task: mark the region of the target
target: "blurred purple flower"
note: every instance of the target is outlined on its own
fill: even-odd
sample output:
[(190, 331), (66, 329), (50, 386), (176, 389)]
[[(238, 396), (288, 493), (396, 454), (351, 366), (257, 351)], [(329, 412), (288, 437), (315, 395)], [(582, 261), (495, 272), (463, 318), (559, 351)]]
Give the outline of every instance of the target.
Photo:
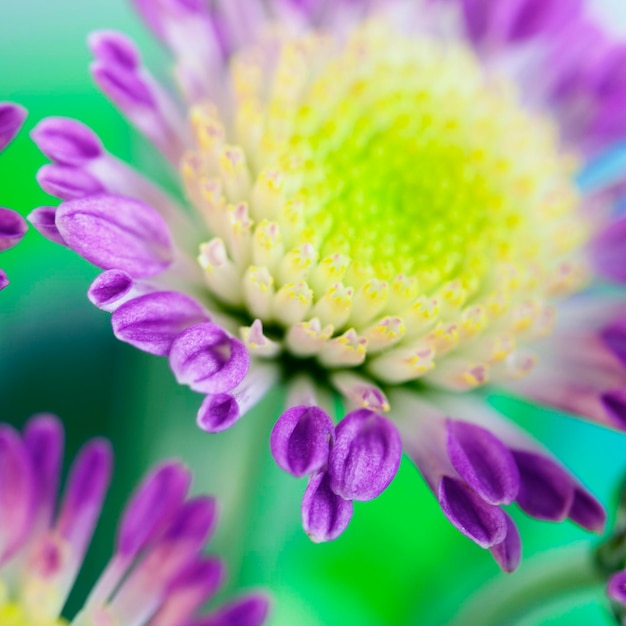
[[(0, 581), (3, 591), (0, 601), (0, 623), (64, 624), (60, 615), (80, 570), (107, 492), (112, 468), (112, 452), (107, 440), (93, 439), (79, 453), (71, 469), (60, 505), (56, 504), (63, 453), (63, 429), (57, 417), (39, 414), (30, 420), (21, 435), (6, 424), (0, 425)], [(188, 497), (192, 474), (180, 462), (169, 461), (154, 468), (135, 492), (121, 516), (113, 556), (71, 624), (116, 624), (120, 626), (186, 626), (197, 623), (230, 626), (234, 623), (249, 626), (262, 626), (268, 613), (268, 599), (260, 594), (248, 594), (209, 614), (199, 615), (201, 608), (218, 590), (224, 578), (224, 566), (218, 558), (203, 556), (202, 549), (213, 533), (217, 517), (216, 502), (208, 496)], [(240, 621), (231, 621), (234, 613)]]

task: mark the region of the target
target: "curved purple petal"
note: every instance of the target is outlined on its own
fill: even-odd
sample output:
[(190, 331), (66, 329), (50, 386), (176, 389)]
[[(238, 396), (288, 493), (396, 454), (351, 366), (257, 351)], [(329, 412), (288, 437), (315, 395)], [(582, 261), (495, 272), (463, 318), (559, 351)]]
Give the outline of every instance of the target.
[(402, 452), (402, 442), (396, 427), (387, 419), (367, 409), (360, 409), (345, 416), (336, 428), (336, 440), (331, 450), (328, 465), (331, 489), (346, 500), (368, 501), (380, 495), (392, 481), (399, 468)]
[(14, 138), (20, 129), (27, 115), (26, 109), (16, 104), (8, 102), (0, 102), (0, 152), (2, 152)]
[(201, 393), (218, 394), (227, 392), (235, 388), (244, 378), (249, 368), (249, 355), (243, 343), (227, 334), (222, 328), (211, 322), (205, 322), (191, 327), (182, 332), (173, 342), (169, 356), (170, 366), (178, 382), (187, 385), (192, 389)]
[(62, 425), (59, 419), (53, 415), (42, 414), (31, 417), (24, 430), (24, 444), (29, 455), (34, 472), (36, 488), (38, 496), (36, 506), (38, 515), (45, 524), (49, 524), (55, 509), (64, 445), (64, 434)]
[(125, 197), (100, 194), (63, 203), (58, 208), (56, 214), (56, 225), (66, 244), (84, 258), (102, 269), (121, 269), (138, 278), (154, 276), (164, 271), (173, 261), (173, 249), (168, 227), (166, 223), (156, 210), (144, 203)]
[(480, 41), (485, 35), (489, 26), (489, 19), (491, 11), (493, 10), (494, 0), (460, 0), (462, 8), (464, 21), (470, 37), (476, 42)]
[(516, 501), (520, 508), (529, 515), (538, 519), (550, 521), (561, 521), (567, 518), (574, 499), (575, 492), (573, 480), (565, 470), (554, 461), (542, 454), (523, 450), (512, 450), (520, 475), (520, 487), (518, 496)]
[(302, 517), (303, 527), (307, 535), (316, 543), (331, 541), (335, 539), (345, 531), (352, 517), (353, 511), (353, 504), (351, 500), (347, 500), (338, 495), (331, 489), (329, 477), (326, 472), (310, 478), (308, 485), (305, 491), (302, 503)]
[(110, 444), (106, 440), (94, 439), (84, 446), (73, 463), (65, 489), (63, 500), (57, 522), (56, 530), (60, 536), (72, 545), (74, 556), (78, 559), (82, 557), (89, 543), (95, 526), (100, 515), (101, 509), (108, 487), (112, 470), (112, 452)]
[(261, 626), (265, 621), (269, 613), (269, 600), (265, 595), (259, 594), (253, 594), (233, 600), (219, 608), (214, 614), (200, 620), (195, 626)]
[[(167, 291), (148, 293), (128, 301), (115, 310), (111, 320), (114, 333), (117, 338), (145, 352), (162, 356), (168, 355), (177, 336), (188, 327), (207, 321), (208, 317), (203, 307), (190, 297), (180, 293)], [(124, 287), (124, 279), (120, 273), (118, 286)]]
[(132, 4), (148, 26), (158, 38), (163, 39), (163, 30), (161, 22), (162, 12), (160, 4), (151, 0), (131, 0)]
[(183, 537), (193, 542), (198, 550), (207, 541), (214, 532), (217, 522), (217, 503), (213, 497), (205, 496), (199, 496), (185, 502), (179, 509), (166, 531), (164, 537), (166, 541), (173, 541)]
[[(564, 29), (568, 22), (581, 12), (582, 0), (518, 0), (504, 3), (500, 2), (497, 5), (501, 19), (496, 25), (504, 28), (508, 40), (512, 42), (524, 41), (542, 34), (546, 35), (556, 28)], [(507, 17), (501, 14), (508, 12)]]
[(622, 605), (626, 605), (626, 569), (613, 575), (610, 579), (607, 586), (607, 594), (609, 598)]
[(267, 367), (261, 366), (257, 363), (246, 374), (241, 383), (227, 393), (209, 394), (204, 400), (197, 414), (197, 424), (202, 430), (213, 433), (225, 430), (232, 426), (263, 398), (277, 379), (275, 367)]
[(7, 287), (10, 283), (6, 274), (4, 270), (0, 269), (0, 291)]
[(577, 485), (574, 490), (574, 498), (569, 513), (569, 518), (574, 522), (589, 531), (599, 533), (603, 532), (606, 524), (606, 513), (603, 507), (591, 494)]
[(121, 270), (107, 270), (101, 274), (93, 281), (88, 290), (87, 294), (90, 302), (99, 308), (106, 310), (131, 292), (134, 282), (133, 278), (127, 273)]
[(600, 395), (600, 400), (607, 414), (617, 429), (622, 430), (626, 430), (626, 388), (607, 390)]
[(548, 35), (556, 28), (562, 30), (566, 24), (579, 14), (582, 6), (581, 0), (573, 0), (565, 2), (561, 0), (508, 0), (504, 2), (496, 0), (461, 0), (465, 23), (471, 38), (476, 42), (491, 43), (495, 42), (512, 43), (522, 42), (541, 35)]
[(117, 551), (128, 558), (137, 554), (152, 541), (161, 534), (177, 514), (184, 500), (190, 485), (191, 479), (190, 473), (182, 464), (174, 462), (162, 465), (147, 476), (136, 491), (125, 510), (120, 524), (117, 542)]
[(490, 551), (495, 560), (503, 571), (509, 573), (515, 571), (521, 562), (522, 550), (521, 540), (518, 529), (513, 521), (509, 516), (505, 514), (506, 524), (506, 536), (504, 540), (490, 548)]
[(199, 560), (195, 560), (176, 577), (171, 586), (170, 592), (175, 594), (178, 590), (188, 594), (190, 589), (194, 589), (198, 590), (198, 607), (212, 597), (222, 584), (225, 576), (225, 568), (221, 560), (215, 557), (205, 557)]
[(270, 446), (272, 454), (279, 467), (294, 476), (298, 477), (317, 472), (325, 468), (328, 461), (331, 445), (334, 440), (334, 428), (333, 423), (327, 413), (317, 406), (297, 406), (289, 409), (280, 416), (271, 433)]
[(28, 229), (26, 221), (17, 212), (7, 208), (0, 207), (0, 252), (11, 248), (19, 243)]
[(104, 154), (104, 149), (98, 136), (88, 127), (80, 122), (69, 118), (55, 117), (50, 117), (41, 121), (31, 132), (32, 139), (46, 157), (57, 163), (65, 165), (80, 166), (91, 160), (98, 158)]
[(172, 615), (176, 618), (175, 624), (199, 626), (199, 622), (195, 620), (191, 621), (192, 617), (201, 606), (214, 595), (221, 585), (224, 579), (225, 569), (220, 559), (213, 557), (194, 559), (194, 560), (177, 574), (165, 592), (166, 598), (162, 606), (150, 622), (150, 626), (172, 626)]
[(36, 176), (38, 182), (41, 188), (48, 194), (63, 200), (70, 200), (104, 192), (105, 190), (99, 180), (81, 168), (63, 165), (53, 164), (48, 164), (41, 167)]
[(56, 215), (57, 207), (47, 206), (34, 209), (26, 218), (38, 232), (48, 239), (60, 245), (67, 246), (56, 225)]
[(443, 512), (451, 523), (465, 535), (484, 548), (490, 548), (504, 541), (507, 533), (507, 517), (501, 509), (486, 502), (470, 488), (458, 479), (444, 476), (439, 485), (437, 492), (437, 497)]
[(446, 424), (447, 434), (447, 449), (449, 458), (453, 466), (466, 483), (491, 504), (509, 504), (516, 498), (519, 488), (519, 472), (513, 456), (509, 450), (497, 437), (487, 430), (477, 425), (461, 421), (447, 420)]
[(228, 429), (236, 423), (241, 416), (239, 406), (235, 397), (227, 393), (220, 393), (207, 395), (200, 408), (197, 415), (197, 424), (203, 431), (214, 433), (223, 431)]
[(108, 64), (117, 65), (133, 71), (138, 69), (141, 64), (140, 53), (133, 41), (121, 33), (113, 30), (100, 30), (89, 33), (88, 40), (88, 47), (94, 57)]
[(626, 218), (623, 217), (616, 220), (612, 223), (596, 238), (591, 247), (592, 259), (597, 270), (600, 274), (609, 279), (621, 283), (626, 282)]
[(134, 69), (121, 65), (105, 63), (97, 61), (91, 65), (92, 76), (98, 87), (113, 103), (126, 113), (138, 107), (153, 109), (156, 105), (156, 101), (151, 91), (145, 82)]
[(37, 497), (35, 479), (35, 475), (28, 452), (17, 432), (7, 425), (0, 425), (0, 510), (3, 514), (0, 518), (0, 565), (11, 556), (21, 545), (28, 535), (34, 521), (34, 509)]
[(600, 336), (603, 342), (620, 361), (626, 369), (626, 320), (621, 318), (613, 321), (613, 322), (602, 329)]

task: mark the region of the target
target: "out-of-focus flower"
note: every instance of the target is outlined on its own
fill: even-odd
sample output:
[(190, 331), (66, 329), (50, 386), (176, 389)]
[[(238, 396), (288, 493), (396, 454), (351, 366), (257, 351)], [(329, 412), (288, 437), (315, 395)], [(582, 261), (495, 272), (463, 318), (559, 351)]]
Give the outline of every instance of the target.
[(616, 573), (611, 577), (607, 586), (607, 592), (609, 597), (614, 601), (622, 606), (626, 607), (626, 569)]
[[(21, 240), (27, 229), (26, 221), (16, 212), (8, 208), (0, 207), (0, 252), (15, 246)], [(6, 102), (0, 102), (0, 154), (8, 145), (18, 132), (26, 116), (26, 111), (18, 105)], [(4, 289), (9, 283), (6, 273), (0, 267), (0, 290)]]
[[(78, 575), (106, 495), (111, 472), (112, 456), (108, 441), (95, 439), (85, 445), (74, 462), (58, 510), (56, 502), (63, 450), (63, 430), (58, 420), (49, 414), (32, 417), (21, 435), (8, 425), (0, 424), (0, 623), (4, 626), (61, 626), (68, 623), (60, 616), (64, 605)], [(69, 623), (80, 626), (261, 626), (268, 612), (268, 600), (260, 593), (242, 597), (203, 617), (197, 611), (217, 591), (223, 580), (224, 566), (218, 558), (201, 555), (201, 550), (213, 532), (216, 520), (216, 503), (211, 497), (187, 497), (192, 476), (183, 464), (174, 461), (164, 463), (151, 471), (132, 497), (121, 517), (113, 556), (78, 613)]]
[[(148, 72), (134, 44), (118, 32), (96, 32), (90, 38), (95, 82), (180, 173), (190, 210), (107, 152), (97, 135), (76, 120), (47, 118), (32, 133), (41, 150), (54, 162), (38, 172), (41, 187), (66, 202), (37, 209), (29, 219), (44, 235), (71, 248), (104, 271), (88, 290), (92, 303), (111, 313), (115, 336), (145, 351), (167, 357), (176, 379), (206, 396), (197, 417), (200, 427), (213, 433), (230, 427), (280, 379), (289, 386), (288, 403), (272, 434), (271, 451), (283, 470), (309, 479), (302, 506), (304, 528), (315, 541), (332, 540), (344, 530), (352, 516), (352, 502), (374, 499), (394, 479), (403, 448), (422, 472), (450, 522), (479, 545), (489, 549), (504, 570), (514, 570), (521, 554), (517, 528), (501, 507), (514, 502), (534, 518), (555, 521), (570, 519), (589, 530), (601, 530), (606, 516), (598, 502), (541, 446), (484, 405), (475, 389), (501, 388), (615, 428), (626, 428), (626, 312), (621, 296), (595, 289), (602, 281), (626, 281), (626, 220), (611, 214), (621, 180), (582, 190), (575, 180), (582, 168), (610, 144), (626, 137), (625, 45), (613, 42), (575, 0), (227, 0), (135, 0), (136, 6), (158, 38), (172, 51), (182, 105)], [(334, 426), (331, 393), (343, 400), (349, 412)]]
[(626, 624), (626, 483), (623, 483), (621, 488), (614, 517), (613, 526), (605, 539), (596, 549), (594, 557), (594, 563), (602, 580), (606, 580), (606, 591), (611, 603), (617, 623)]

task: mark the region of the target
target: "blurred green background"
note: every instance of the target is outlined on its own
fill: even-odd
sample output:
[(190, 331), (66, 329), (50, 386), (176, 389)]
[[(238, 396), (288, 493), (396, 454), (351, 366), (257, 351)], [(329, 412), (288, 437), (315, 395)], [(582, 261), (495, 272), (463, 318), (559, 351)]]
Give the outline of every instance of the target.
[[(305, 484), (283, 474), (274, 465), (268, 452), (268, 433), (281, 408), (281, 392), (277, 391), (230, 431), (216, 436), (199, 433), (193, 420), (201, 397), (175, 384), (164, 360), (145, 355), (112, 339), (108, 315), (89, 305), (84, 292), (96, 271), (75, 255), (30, 231), (21, 245), (2, 255), (2, 264), (13, 284), (0, 294), (0, 394), (3, 420), (20, 426), (33, 412), (48, 411), (60, 415), (66, 426), (68, 459), (92, 435), (110, 437), (116, 452), (116, 470), (103, 519), (69, 608), (70, 612), (89, 587), (110, 553), (118, 511), (141, 475), (154, 460), (175, 456), (183, 459), (195, 469), (195, 491), (211, 491), (220, 498), (222, 521), (211, 548), (229, 562), (229, 577), (225, 596), (238, 588), (267, 587), (275, 600), (271, 626), (403, 626), (445, 626), (468, 598), (492, 579), (504, 578), (488, 554), (470, 543), (448, 524), (415, 468), (405, 460), (397, 479), (377, 501), (356, 507), (350, 528), (338, 541), (325, 545), (312, 545), (300, 528), (299, 503)], [(146, 147), (90, 82), (85, 35), (95, 28), (117, 28), (136, 38), (155, 72), (166, 75), (167, 62), (163, 51), (152, 41), (124, 0), (85, 3), (78, 0), (28, 0), (18, 3), (0, 1), (0, 100), (15, 100), (29, 109), (26, 131), (45, 115), (74, 116), (95, 128), (111, 151), (130, 161), (146, 162)], [(609, 506), (614, 505), (616, 487), (626, 469), (626, 437), (573, 419), (497, 397), (490, 401), (522, 424), (549, 447)], [(38, 189), (33, 176), (44, 162), (25, 131), (0, 158), (0, 203), (26, 214), (35, 206), (57, 203)], [(519, 517), (528, 569), (534, 567), (532, 558), (558, 546), (583, 542), (591, 546), (598, 541), (570, 524), (552, 525)], [(559, 608), (554, 616), (537, 618), (533, 623), (569, 626), (610, 624), (601, 597), (580, 597), (571, 608)], [(621, 0), (614, 7), (623, 23), (626, 18)]]

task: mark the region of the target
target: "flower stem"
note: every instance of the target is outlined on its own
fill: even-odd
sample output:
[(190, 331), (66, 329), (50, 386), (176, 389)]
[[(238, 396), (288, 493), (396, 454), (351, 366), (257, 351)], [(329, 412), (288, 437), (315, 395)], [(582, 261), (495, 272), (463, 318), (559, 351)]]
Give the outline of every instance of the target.
[(580, 604), (582, 597), (588, 598), (590, 592), (597, 592), (604, 582), (595, 565), (592, 551), (586, 542), (551, 552), (547, 555), (531, 559), (515, 574), (505, 577), (499, 577), (486, 585), (468, 602), (462, 606), (450, 626), (467, 626), (471, 624), (479, 624), (483, 626), (519, 626), (530, 624), (529, 617), (537, 612), (544, 614), (546, 609), (557, 603), (562, 607), (569, 598), (572, 606)]

